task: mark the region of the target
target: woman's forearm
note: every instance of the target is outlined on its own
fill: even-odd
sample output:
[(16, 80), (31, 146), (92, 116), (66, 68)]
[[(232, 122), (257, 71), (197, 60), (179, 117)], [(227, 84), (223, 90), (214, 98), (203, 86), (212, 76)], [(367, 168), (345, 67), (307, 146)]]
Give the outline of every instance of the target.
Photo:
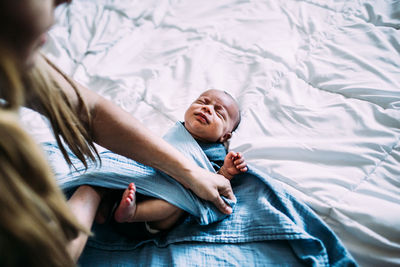
[(92, 121), (93, 133), (96, 143), (114, 152), (133, 159), (137, 161), (161, 170), (172, 176), (187, 187), (190, 187), (192, 170), (199, 167), (181, 154), (178, 150), (146, 128), (143, 124), (126, 112), (111, 102), (101, 98), (97, 98), (97, 102), (94, 107)]

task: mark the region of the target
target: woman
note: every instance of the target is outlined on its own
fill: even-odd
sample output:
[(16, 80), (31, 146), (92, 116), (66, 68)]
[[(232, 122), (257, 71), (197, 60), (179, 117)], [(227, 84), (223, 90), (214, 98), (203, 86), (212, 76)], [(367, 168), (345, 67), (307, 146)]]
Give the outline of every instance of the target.
[(90, 232), (79, 223), (70, 211), (62, 194), (56, 184), (51, 172), (40, 150), (30, 137), (25, 133), (17, 122), (17, 115), (13, 112), (0, 110), (0, 219), (0, 266), (74, 266), (74, 260), (65, 252), (68, 241), (77, 237), (80, 230), (86, 235)]
[[(4, 223), (4, 219), (7, 215), (9, 221), (18, 220), (17, 215), (3, 213), (0, 222), (1, 259), (8, 259), (4, 263), (17, 265), (24, 263), (30, 266), (38, 266), (47, 260), (47, 265), (70, 265), (78, 259), (86, 242), (90, 228), (102, 196), (102, 191), (88, 186), (81, 186), (73, 195), (67, 203), (75, 216), (73, 217), (65, 207), (62, 195), (51, 182), (50, 175), (42, 157), (30, 139), (20, 128), (11, 113), (16, 112), (19, 106), (26, 105), (40, 112), (48, 117), (60, 148), (67, 162), (71, 163), (65, 151), (63, 141), (87, 167), (87, 160), (96, 160), (97, 152), (94, 145), (96, 143), (110, 150), (166, 172), (201, 197), (212, 202), (223, 212), (229, 214), (233, 210), (221, 199), (220, 194), (230, 199), (235, 199), (228, 180), (219, 175), (210, 173), (197, 166), (160, 138), (150, 132), (138, 121), (112, 103), (71, 80), (37, 52), (46, 39), (46, 32), (53, 23), (53, 11), (56, 6), (67, 1), (55, 0), (22, 0), (16, 1), (0, 0), (0, 95), (1, 115), (7, 118), (0, 130), (4, 136), (23, 136), (8, 142), (2, 140), (0, 150), (5, 152), (0, 159), (7, 165), (8, 172), (0, 172), (2, 183), (0, 195), (5, 191), (9, 193), (1, 206), (13, 209), (13, 204), (27, 195), (31, 197), (31, 204), (23, 219), (28, 222), (36, 220), (41, 216), (40, 228), (34, 225), (25, 229), (24, 236), (18, 234), (12, 223)], [(17, 160), (25, 157), (31, 168), (36, 169), (34, 173), (20, 171), (26, 166)], [(22, 248), (27, 260), (23, 262), (18, 262), (18, 254)], [(2, 247), (8, 244), (5, 240), (12, 241), (13, 246)], [(22, 206), (14, 208), (23, 214)], [(46, 194), (42, 193), (40, 188), (46, 188)], [(5, 161), (12, 155), (14, 160)], [(8, 185), (7, 181), (16, 181)]]

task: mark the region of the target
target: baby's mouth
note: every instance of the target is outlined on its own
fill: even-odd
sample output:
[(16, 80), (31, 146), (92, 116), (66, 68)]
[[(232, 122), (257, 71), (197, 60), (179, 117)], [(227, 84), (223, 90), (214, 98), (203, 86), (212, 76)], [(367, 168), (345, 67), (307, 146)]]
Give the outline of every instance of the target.
[(197, 118), (199, 118), (201, 122), (208, 124), (209, 124), (209, 122), (207, 116), (201, 113), (197, 113), (199, 114), (195, 114)]

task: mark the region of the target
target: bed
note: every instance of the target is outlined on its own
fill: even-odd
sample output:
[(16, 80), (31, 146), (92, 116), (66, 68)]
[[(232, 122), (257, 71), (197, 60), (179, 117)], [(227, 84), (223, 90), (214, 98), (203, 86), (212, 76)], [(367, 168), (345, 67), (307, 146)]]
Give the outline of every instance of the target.
[[(336, 0), (212, 1), (149, 1), (105, 0), (101, 1), (75, 0), (72, 4), (60, 6), (56, 11), (57, 22), (50, 32), (43, 53), (69, 75), (84, 85), (116, 103), (161, 136), (177, 121), (182, 120), (185, 109), (204, 90), (214, 88), (226, 90), (238, 100), (242, 113), (242, 121), (229, 143), (229, 149), (242, 152), (249, 163), (268, 174), (281, 184), (288, 192), (308, 205), (333, 229), (360, 266), (400, 266), (400, 0), (362, 0), (352, 1)], [(52, 140), (46, 122), (37, 114), (29, 110), (22, 110), (22, 121), (39, 142)]]

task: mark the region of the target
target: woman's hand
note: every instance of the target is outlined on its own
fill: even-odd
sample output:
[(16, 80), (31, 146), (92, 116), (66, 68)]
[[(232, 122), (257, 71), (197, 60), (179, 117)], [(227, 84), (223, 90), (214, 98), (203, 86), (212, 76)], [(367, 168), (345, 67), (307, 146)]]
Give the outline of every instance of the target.
[(222, 212), (225, 214), (232, 214), (232, 208), (221, 198), (221, 194), (222, 195), (231, 200), (235, 201), (236, 199), (233, 193), (229, 180), (225, 179), (225, 177), (221, 175), (213, 173), (199, 167), (194, 170), (192, 175), (193, 177), (191, 183), (187, 184), (188, 186), (195, 194), (203, 199), (210, 201)]

